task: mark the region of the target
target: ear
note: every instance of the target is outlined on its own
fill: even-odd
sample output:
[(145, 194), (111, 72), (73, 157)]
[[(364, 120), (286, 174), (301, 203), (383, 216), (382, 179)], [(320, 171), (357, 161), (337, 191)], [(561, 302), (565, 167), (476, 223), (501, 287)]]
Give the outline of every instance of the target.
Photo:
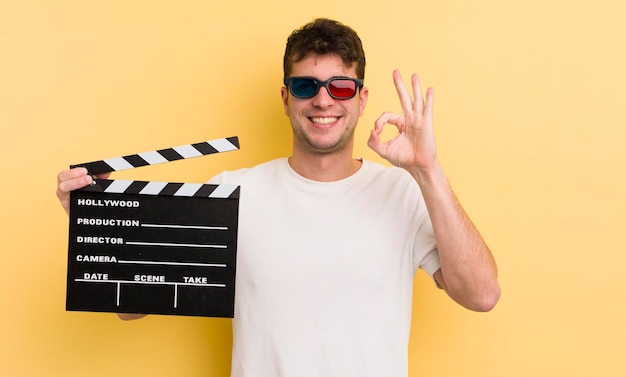
[(287, 116), (288, 114), (288, 105), (289, 95), (289, 91), (284, 85), (281, 89), (281, 97), (284, 108), (284, 111)]
[(365, 108), (368, 98), (369, 93), (368, 88), (364, 86), (359, 92), (359, 102), (360, 100), (359, 109), (359, 116), (362, 116), (364, 112)]

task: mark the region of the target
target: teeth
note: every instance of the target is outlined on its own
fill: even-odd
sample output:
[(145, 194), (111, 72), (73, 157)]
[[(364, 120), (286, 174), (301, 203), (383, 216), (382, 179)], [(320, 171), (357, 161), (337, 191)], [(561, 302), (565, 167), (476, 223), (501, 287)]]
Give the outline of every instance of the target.
[(337, 119), (337, 117), (313, 117), (311, 118), (312, 122), (322, 124), (329, 124), (335, 122)]

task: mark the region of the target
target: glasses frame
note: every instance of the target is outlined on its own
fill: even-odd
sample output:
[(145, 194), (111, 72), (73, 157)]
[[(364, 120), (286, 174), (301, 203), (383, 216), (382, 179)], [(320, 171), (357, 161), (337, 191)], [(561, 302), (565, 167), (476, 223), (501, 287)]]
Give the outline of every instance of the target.
[[(309, 76), (290, 76), (284, 78), (283, 81), (284, 85), (289, 89), (289, 91), (294, 97), (302, 99), (309, 99), (315, 97), (319, 92), (320, 88), (324, 87), (329, 95), (333, 98), (339, 100), (345, 100), (353, 98), (357, 93), (363, 86), (363, 80), (361, 79), (346, 77), (336, 76), (338, 77), (333, 77), (325, 81), (323, 81), (315, 77)], [(348, 97), (342, 97), (334, 95), (331, 91), (329, 87), (331, 83), (336, 80), (346, 80), (351, 81), (355, 83), (355, 90), (353, 94)], [(292, 89), (293, 87), (292, 82), (298, 79), (307, 79), (311, 80), (315, 83), (317, 87), (315, 91), (312, 95), (308, 96), (301, 96), (294, 93)]]

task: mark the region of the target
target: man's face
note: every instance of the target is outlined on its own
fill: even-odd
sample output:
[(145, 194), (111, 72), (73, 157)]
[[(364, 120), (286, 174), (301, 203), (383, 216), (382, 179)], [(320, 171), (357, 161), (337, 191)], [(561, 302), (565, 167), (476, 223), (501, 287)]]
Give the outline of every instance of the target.
[[(322, 87), (314, 97), (306, 99), (297, 98), (290, 94), (288, 88), (282, 87), (281, 92), (285, 113), (290, 119), (294, 135), (294, 149), (299, 149), (307, 153), (327, 154), (345, 150), (352, 147), (354, 132), (358, 119), (362, 114), (367, 100), (368, 92), (364, 86), (353, 98), (345, 100), (336, 99), (331, 97), (326, 89)], [(357, 78), (354, 67), (346, 68), (341, 59), (335, 55), (313, 55), (293, 64), (291, 76), (311, 76), (323, 81), (327, 80), (333, 77), (342, 77)]]

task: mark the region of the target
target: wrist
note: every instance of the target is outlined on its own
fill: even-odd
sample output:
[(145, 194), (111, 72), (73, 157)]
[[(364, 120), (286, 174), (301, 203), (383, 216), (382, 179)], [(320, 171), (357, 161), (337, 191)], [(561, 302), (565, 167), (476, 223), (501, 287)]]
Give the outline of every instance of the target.
[(436, 160), (431, 166), (425, 167), (419, 167), (405, 168), (411, 175), (416, 181), (420, 187), (436, 186), (442, 182), (448, 182), (443, 169), (438, 160)]

